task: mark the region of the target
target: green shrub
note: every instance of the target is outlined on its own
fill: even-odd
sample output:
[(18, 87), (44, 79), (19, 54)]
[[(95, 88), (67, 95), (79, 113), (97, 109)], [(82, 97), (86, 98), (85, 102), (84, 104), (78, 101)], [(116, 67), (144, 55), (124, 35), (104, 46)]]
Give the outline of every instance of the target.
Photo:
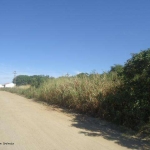
[[(131, 59), (128, 60), (125, 64), (123, 68), (122, 75), (122, 84), (114, 88), (114, 92), (113, 90), (109, 90), (105, 97), (105, 99), (103, 102), (102, 106), (104, 118), (114, 122), (136, 130), (139, 130), (141, 127), (147, 125), (150, 120), (150, 49), (143, 51), (138, 54), (134, 54)], [(113, 68), (112, 69), (109, 73), (116, 72)]]
[(132, 114), (136, 120), (140, 120), (137, 122), (142, 125), (143, 124), (148, 122), (150, 118), (150, 49), (142, 51), (140, 53), (136, 54), (133, 55), (131, 59), (128, 60), (124, 67), (124, 83), (126, 87), (126, 89), (130, 95), (130, 107), (128, 107), (132, 110)]

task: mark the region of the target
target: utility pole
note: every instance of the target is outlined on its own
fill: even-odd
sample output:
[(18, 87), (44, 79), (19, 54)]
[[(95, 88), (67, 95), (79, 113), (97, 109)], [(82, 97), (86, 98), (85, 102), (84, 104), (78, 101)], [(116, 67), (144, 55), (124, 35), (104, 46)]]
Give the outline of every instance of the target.
[(13, 72), (14, 76), (14, 84), (16, 84), (16, 76), (17, 72), (15, 71)]

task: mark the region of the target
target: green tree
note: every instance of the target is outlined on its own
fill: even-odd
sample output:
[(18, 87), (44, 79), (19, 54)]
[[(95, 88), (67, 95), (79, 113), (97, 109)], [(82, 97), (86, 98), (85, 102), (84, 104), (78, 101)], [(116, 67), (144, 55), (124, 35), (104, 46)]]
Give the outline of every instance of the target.
[(123, 66), (119, 64), (115, 64), (114, 66), (111, 66), (111, 68), (109, 72), (110, 73), (114, 72), (118, 74), (116, 75), (122, 76), (123, 74)]
[(13, 80), (13, 84), (14, 83), (18, 86), (22, 85), (26, 85), (29, 84), (30, 78), (29, 76), (25, 75), (20, 75), (16, 76)]
[[(105, 100), (102, 104), (103, 110), (105, 110), (105, 118), (109, 118), (107, 119), (110, 120), (119, 124), (121, 124), (130, 128), (138, 130), (143, 126), (150, 123), (150, 49), (147, 49), (137, 54), (133, 54), (131, 59), (127, 60), (123, 68), (121, 82), (122, 83), (118, 86), (113, 88), (113, 92), (110, 91), (110, 93), (106, 95)], [(118, 72), (118, 67), (112, 67), (110, 75), (114, 72)]]

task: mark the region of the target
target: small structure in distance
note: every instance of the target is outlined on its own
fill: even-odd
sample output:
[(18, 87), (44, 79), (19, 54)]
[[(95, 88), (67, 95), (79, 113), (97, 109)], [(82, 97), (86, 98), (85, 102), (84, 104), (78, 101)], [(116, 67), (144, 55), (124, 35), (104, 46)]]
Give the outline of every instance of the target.
[(4, 87), (7, 88), (12, 88), (16, 86), (16, 84), (12, 83), (8, 83), (4, 84)]
[(4, 86), (0, 84), (0, 88), (4, 88)]

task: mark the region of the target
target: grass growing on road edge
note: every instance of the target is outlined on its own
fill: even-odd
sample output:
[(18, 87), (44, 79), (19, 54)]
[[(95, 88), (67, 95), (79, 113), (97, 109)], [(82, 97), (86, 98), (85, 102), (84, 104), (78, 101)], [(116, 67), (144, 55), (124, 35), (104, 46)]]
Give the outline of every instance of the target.
[(105, 118), (105, 114), (103, 109), (101, 105), (104, 100), (105, 102), (105, 97), (111, 92), (115, 92), (116, 86), (120, 86), (121, 82), (116, 73), (108, 74), (102, 74), (104, 75), (95, 74), (90, 77), (84, 76), (82, 78), (78, 77), (63, 77), (51, 80), (48, 81), (42, 84), (39, 88), (31, 87), (27, 89), (25, 89), (18, 87), (12, 88), (8, 88), (2, 89), (13, 93), (17, 93), (21, 95), (24, 95), (29, 98), (35, 98), (38, 100), (42, 100), (49, 103), (50, 104), (54, 104), (73, 109), (77, 110), (83, 113), (88, 113), (94, 116), (99, 116), (103, 118)]

